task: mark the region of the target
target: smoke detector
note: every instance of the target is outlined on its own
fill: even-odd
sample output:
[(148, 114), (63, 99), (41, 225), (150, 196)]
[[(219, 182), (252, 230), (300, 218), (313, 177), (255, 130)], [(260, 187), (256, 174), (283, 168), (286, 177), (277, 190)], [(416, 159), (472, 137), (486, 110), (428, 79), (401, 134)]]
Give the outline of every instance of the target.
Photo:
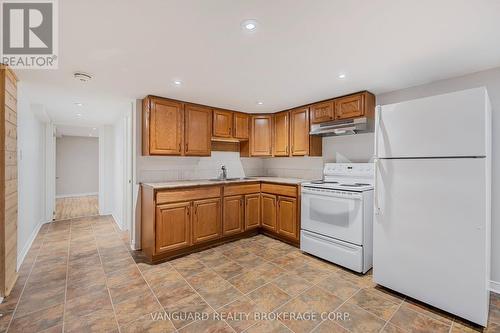
[(74, 78), (79, 81), (84, 83), (89, 82), (92, 78), (92, 76), (90, 74), (82, 72), (75, 72), (74, 74)]

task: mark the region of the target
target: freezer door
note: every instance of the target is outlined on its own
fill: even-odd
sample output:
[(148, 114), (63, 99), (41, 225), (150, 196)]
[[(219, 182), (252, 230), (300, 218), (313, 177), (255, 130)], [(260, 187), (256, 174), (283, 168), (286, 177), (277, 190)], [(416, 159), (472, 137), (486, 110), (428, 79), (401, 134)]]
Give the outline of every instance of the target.
[(490, 117), (488, 97), (485, 88), (476, 88), (467, 90), (382, 106), (377, 112), (375, 148), (375, 155), (381, 158), (421, 157), (486, 156), (488, 148), (486, 130)]
[(376, 170), (375, 211), (374, 227), (373, 272), (374, 281), (384, 286), (484, 326), (487, 320), (489, 297), (488, 285), (489, 281), (489, 223), (487, 209), (488, 196), (485, 176), (486, 162), (484, 158), (461, 159), (378, 160)]

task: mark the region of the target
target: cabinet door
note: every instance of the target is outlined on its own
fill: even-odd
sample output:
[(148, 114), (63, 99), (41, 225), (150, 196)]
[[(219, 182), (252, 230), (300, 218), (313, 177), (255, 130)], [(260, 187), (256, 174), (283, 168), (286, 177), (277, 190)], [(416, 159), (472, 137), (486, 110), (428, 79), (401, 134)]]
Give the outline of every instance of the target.
[(290, 111), (291, 125), (290, 137), (291, 139), (291, 156), (303, 156), (309, 154), (309, 108), (301, 108)]
[(245, 230), (256, 228), (260, 226), (260, 198), (260, 194), (250, 194), (245, 196)]
[(211, 152), (211, 140), (212, 118), (212, 110), (209, 108), (187, 104), (185, 107), (185, 141), (184, 154), (191, 156), (210, 156)]
[(231, 111), (217, 110), (213, 110), (213, 136), (220, 137), (226, 137), (224, 138), (232, 137), (232, 127), (233, 121), (232, 123), (233, 114)]
[(190, 218), (191, 202), (182, 202), (180, 203), (160, 205), (156, 207), (156, 224), (155, 228), (156, 248), (157, 253), (183, 248), (191, 245), (190, 232)]
[(249, 116), (243, 113), (235, 113), (233, 114), (234, 124), (233, 126), (234, 130), (233, 137), (238, 139), (242, 139), (244, 140), (249, 138)]
[(263, 193), (261, 196), (261, 224), (264, 228), (276, 231), (276, 196), (274, 195)]
[(194, 244), (211, 240), (216, 239), (221, 237), (221, 198), (215, 198), (213, 199), (201, 200), (193, 202), (193, 242)]
[(278, 199), (278, 208), (277, 217), (278, 233), (286, 237), (296, 240), (298, 240), (298, 234), (297, 211), (297, 201), (295, 198), (283, 197), (279, 196)]
[(239, 195), (237, 196), (230, 196), (224, 198), (223, 212), (223, 235), (226, 236), (235, 234), (239, 233), (243, 231), (243, 210), (244, 196)]
[(251, 147), (251, 156), (272, 156), (271, 138), (272, 139), (272, 115), (263, 115), (261, 116), (252, 116), (251, 121), (251, 133), (250, 137)]
[(314, 123), (319, 123), (329, 121), (334, 119), (334, 105), (333, 101), (325, 101), (327, 102), (323, 102), (315, 104), (310, 107), (311, 117), (311, 123), (316, 124)]
[(344, 119), (363, 116), (364, 114), (364, 97), (361, 93), (357, 95), (349, 96), (341, 98), (335, 100), (335, 119)]
[(273, 135), (274, 139), (273, 152), (275, 156), (289, 156), (289, 112), (282, 112), (274, 115), (274, 126), (273, 124), (274, 131)]
[(145, 151), (144, 154), (159, 155), (182, 155), (183, 151), (182, 146), (184, 122), (183, 118), (184, 112), (182, 103), (166, 100), (153, 98), (148, 101), (150, 101), (149, 116), (146, 108), (144, 130), (144, 135), (149, 135), (149, 147), (142, 147), (146, 149), (149, 148), (149, 152)]

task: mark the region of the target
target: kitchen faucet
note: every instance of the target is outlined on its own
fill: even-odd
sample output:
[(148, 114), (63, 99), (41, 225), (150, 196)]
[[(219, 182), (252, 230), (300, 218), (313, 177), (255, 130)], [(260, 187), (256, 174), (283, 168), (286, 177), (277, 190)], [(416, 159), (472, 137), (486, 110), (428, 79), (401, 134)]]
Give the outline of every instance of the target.
[(222, 169), (221, 179), (224, 180), (228, 179), (227, 178), (227, 169), (225, 165), (222, 165), (221, 169)]

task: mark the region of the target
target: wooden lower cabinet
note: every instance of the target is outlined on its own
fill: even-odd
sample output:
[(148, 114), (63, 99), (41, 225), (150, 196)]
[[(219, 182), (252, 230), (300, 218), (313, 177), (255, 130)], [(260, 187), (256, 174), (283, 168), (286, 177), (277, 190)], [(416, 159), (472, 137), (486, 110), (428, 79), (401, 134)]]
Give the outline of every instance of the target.
[(157, 206), (156, 211), (156, 232), (155, 247), (157, 253), (179, 249), (191, 245), (190, 226), (191, 202), (179, 202), (181, 203), (166, 204)]
[(261, 226), (266, 229), (273, 230), (271, 231), (276, 231), (276, 199), (277, 201), (276, 195), (264, 193), (261, 196)]
[(243, 223), (244, 215), (243, 216), (244, 209), (243, 205), (244, 201), (244, 195), (237, 195), (235, 196), (224, 197), (223, 212), (223, 235), (225, 236), (239, 233), (243, 231), (244, 229)]
[(221, 236), (221, 198), (215, 198), (213, 199), (201, 200), (193, 202), (193, 215), (192, 219), (193, 235), (193, 244), (204, 242), (220, 238)]
[(297, 199), (295, 198), (279, 196), (277, 200), (278, 204), (277, 215), (277, 232), (281, 235), (294, 240), (298, 240), (299, 234), (297, 219)]
[(245, 230), (253, 229), (260, 227), (260, 206), (261, 196), (259, 192), (255, 194), (250, 194), (245, 196)]

